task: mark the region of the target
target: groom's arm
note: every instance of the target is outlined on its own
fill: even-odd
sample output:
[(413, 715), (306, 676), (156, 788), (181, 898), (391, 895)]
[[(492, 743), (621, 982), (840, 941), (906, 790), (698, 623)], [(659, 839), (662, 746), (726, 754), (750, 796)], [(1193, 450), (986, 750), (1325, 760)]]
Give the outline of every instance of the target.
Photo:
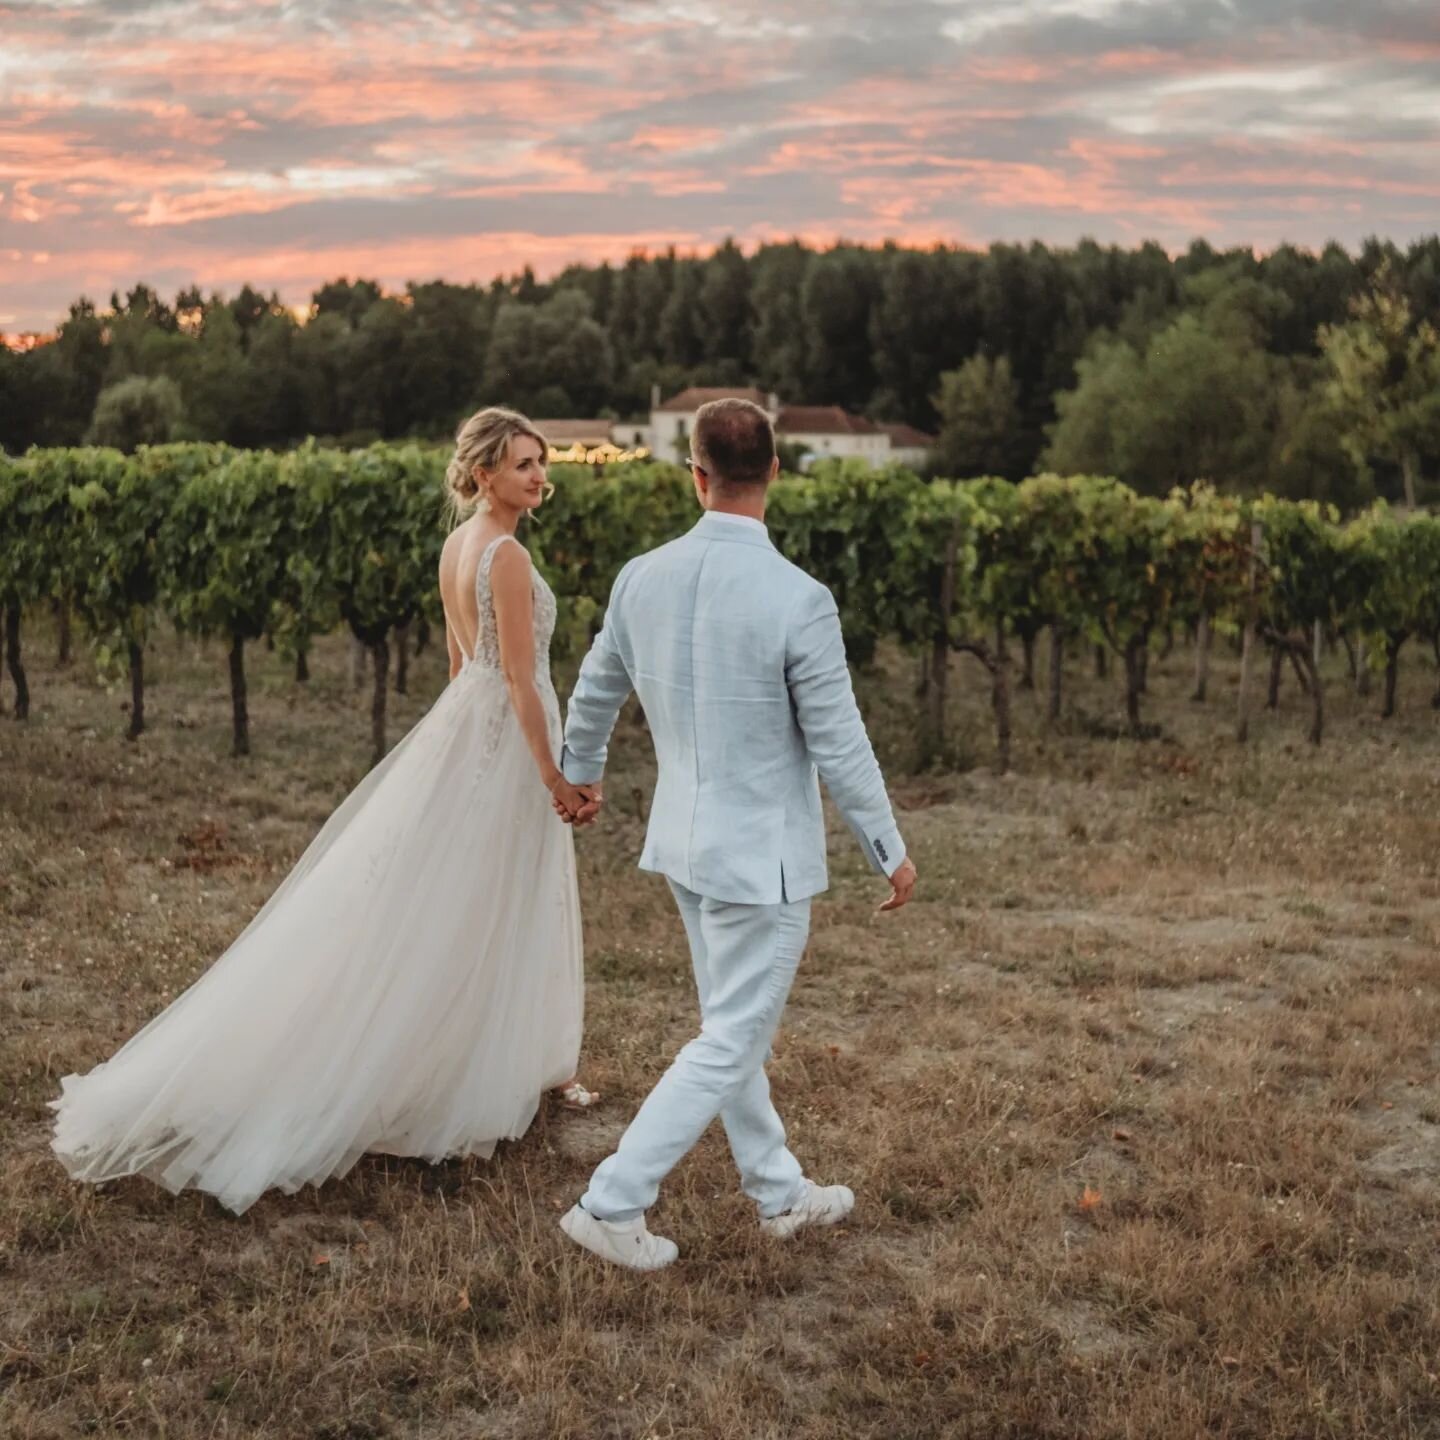
[(561, 767), (566, 779), (576, 786), (596, 785), (601, 781), (607, 760), (609, 740), (620, 710), (634, 686), (618, 640), (619, 608), (625, 574), (623, 569), (613, 588), (602, 629), (583, 662), (567, 708)]
[(885, 876), (894, 876), (906, 859), (906, 848), (894, 819), (881, 772), (855, 700), (836, 605), (828, 590), (818, 585), (807, 593), (788, 623), (786, 671), (787, 683), (809, 754), (827, 788), (873, 866)]

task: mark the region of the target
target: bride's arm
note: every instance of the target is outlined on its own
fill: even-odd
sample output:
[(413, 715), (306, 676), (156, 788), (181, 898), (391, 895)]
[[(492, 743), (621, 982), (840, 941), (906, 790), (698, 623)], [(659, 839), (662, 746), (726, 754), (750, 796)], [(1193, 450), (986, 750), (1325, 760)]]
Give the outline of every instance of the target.
[(545, 787), (563, 801), (573, 789), (564, 779), (552, 750), (544, 707), (535, 682), (535, 652), (533, 626), (533, 596), (530, 558), (523, 545), (499, 544), (491, 564), (490, 577), (501, 665), (510, 700)]

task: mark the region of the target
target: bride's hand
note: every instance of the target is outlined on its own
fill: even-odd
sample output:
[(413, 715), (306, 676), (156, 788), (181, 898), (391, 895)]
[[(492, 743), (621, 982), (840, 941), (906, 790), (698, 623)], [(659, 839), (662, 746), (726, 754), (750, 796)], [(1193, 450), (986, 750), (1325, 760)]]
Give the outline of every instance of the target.
[(565, 823), (573, 823), (586, 804), (587, 798), (578, 787), (571, 784), (562, 774), (558, 776), (550, 788), (555, 810)]

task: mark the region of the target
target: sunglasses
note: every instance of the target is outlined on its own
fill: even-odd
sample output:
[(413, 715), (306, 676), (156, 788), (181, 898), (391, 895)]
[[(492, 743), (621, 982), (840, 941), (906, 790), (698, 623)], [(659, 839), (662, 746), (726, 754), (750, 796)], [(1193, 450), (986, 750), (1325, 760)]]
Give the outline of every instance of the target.
[(703, 477), (709, 478), (709, 471), (697, 461), (693, 455), (687, 457), (687, 465)]

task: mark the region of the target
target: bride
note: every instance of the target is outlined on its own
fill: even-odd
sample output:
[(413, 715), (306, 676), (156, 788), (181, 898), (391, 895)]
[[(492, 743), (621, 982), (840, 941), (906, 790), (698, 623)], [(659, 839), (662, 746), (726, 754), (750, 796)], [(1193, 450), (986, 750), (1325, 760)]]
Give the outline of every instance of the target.
[(523, 415), (491, 407), (462, 425), (446, 480), (457, 511), (474, 511), (447, 539), (439, 566), (452, 680), (430, 711), (342, 803), (252, 922), (202, 977), (105, 1063), (61, 1082), (52, 1146), (73, 1178), (94, 1183), (141, 1173), (169, 1189), (205, 1190), (238, 1214), (271, 1186), (287, 1192), (343, 1174), (367, 1151), (427, 1158), (491, 1154), (497, 1141), (526, 1131), (547, 1088), (560, 1088), (563, 1102), (581, 1108), (597, 1099), (574, 1080), (582, 1026), (581, 936), (572, 833), (552, 812), (552, 799), (574, 815), (591, 800), (559, 772), (560, 716), (547, 665), (556, 601), (515, 536), (516, 524), (546, 496), (546, 441)]

